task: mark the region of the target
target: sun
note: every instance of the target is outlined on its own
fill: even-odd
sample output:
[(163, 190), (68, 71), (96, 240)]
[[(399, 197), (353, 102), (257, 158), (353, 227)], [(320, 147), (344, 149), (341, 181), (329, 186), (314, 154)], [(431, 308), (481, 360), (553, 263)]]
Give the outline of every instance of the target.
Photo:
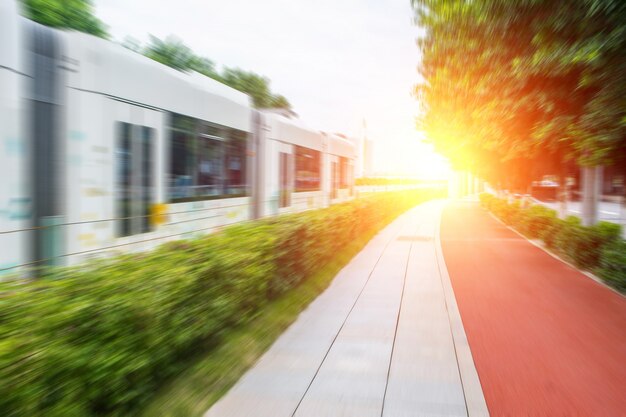
[(451, 169), (450, 164), (446, 158), (435, 152), (432, 145), (424, 141), (422, 137), (413, 135), (402, 137), (388, 138), (383, 141), (376, 141), (375, 146), (374, 159), (376, 171), (382, 175), (408, 177), (426, 180), (443, 180), (448, 179), (451, 173)]

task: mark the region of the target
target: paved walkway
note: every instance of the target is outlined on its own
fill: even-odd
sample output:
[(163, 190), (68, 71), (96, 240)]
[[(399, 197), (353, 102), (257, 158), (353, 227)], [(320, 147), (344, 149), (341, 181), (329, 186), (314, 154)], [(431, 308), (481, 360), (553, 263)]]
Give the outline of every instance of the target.
[(475, 203), (466, 202), (448, 205), (443, 216), (441, 235), (444, 255), (491, 416), (626, 416), (626, 299), (549, 255), (497, 221)]
[(381, 232), (338, 274), (331, 286), (306, 309), (297, 320), (223, 398), (206, 413), (207, 417), (300, 417), (349, 416), (360, 417), (377, 416), (487, 416), (487, 410), (439, 248), (438, 229), (442, 202), (430, 202), (422, 205), (406, 213)]

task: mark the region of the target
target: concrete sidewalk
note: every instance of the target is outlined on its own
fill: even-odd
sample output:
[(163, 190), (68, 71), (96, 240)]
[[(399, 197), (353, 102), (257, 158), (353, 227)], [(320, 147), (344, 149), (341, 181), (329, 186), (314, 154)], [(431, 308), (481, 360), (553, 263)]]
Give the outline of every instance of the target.
[(400, 217), (375, 237), (337, 276), (329, 288), (312, 303), (293, 324), (223, 398), (206, 413), (206, 417), (274, 417), (305, 416), (309, 417), (338, 416), (482, 416), (488, 413), (460, 319), (439, 245), (439, 226), (443, 202), (431, 202), (416, 207)]

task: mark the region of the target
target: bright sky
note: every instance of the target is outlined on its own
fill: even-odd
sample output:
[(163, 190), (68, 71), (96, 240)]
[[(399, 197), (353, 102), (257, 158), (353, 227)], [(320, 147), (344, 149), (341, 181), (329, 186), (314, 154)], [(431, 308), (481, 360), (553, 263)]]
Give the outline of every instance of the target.
[(409, 0), (179, 0), (175, 2), (151, 0), (95, 0), (96, 13), (108, 26), (114, 38), (121, 42), (127, 35), (145, 43), (150, 33), (162, 39), (173, 33), (198, 54), (210, 58), (218, 64), (250, 70), (271, 78), (273, 91), (285, 95), (301, 118), (310, 126), (321, 130), (340, 132), (361, 137), (363, 120), (367, 120), (367, 136), (375, 142), (375, 170), (426, 176), (446, 173), (442, 159), (433, 153), (430, 146), (421, 143), (421, 134), (415, 130), (415, 117), (418, 112), (417, 102), (409, 94), (418, 77), (419, 52), (414, 42), (420, 31), (412, 23), (412, 12)]

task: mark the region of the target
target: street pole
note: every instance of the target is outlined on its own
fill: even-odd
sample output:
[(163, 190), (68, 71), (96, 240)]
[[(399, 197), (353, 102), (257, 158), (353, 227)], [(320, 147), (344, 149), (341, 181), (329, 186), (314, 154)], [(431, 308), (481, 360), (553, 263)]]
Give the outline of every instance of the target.
[(596, 176), (597, 172), (596, 167), (581, 167), (582, 187), (582, 223), (586, 226), (590, 226), (596, 223), (597, 219), (597, 200), (598, 196)]

